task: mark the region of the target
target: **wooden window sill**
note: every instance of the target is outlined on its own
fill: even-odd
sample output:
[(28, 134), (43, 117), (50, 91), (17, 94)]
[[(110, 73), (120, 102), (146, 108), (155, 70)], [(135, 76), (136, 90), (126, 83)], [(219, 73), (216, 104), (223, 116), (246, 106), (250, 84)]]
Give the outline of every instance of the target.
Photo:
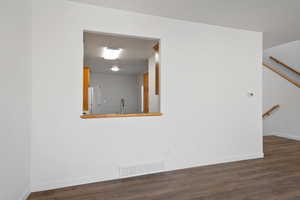
[(81, 118), (83, 119), (87, 119), (104, 118), (115, 118), (132, 117), (139, 117), (156, 116), (161, 116), (164, 114), (160, 113), (137, 113), (133, 114), (92, 114), (82, 115)]

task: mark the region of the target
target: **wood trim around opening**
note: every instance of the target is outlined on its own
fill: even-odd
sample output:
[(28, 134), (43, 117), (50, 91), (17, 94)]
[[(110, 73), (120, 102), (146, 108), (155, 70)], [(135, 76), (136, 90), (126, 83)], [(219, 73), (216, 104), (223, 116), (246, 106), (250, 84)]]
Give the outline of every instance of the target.
[(143, 94), (144, 92), (143, 97), (143, 102), (144, 100), (143, 104), (144, 108), (143, 106), (144, 110), (142, 111), (145, 113), (149, 113), (149, 73), (147, 72), (148, 73), (144, 73), (143, 78), (143, 87), (144, 89)]
[[(158, 60), (156, 60), (155, 69), (155, 95), (160, 95), (160, 64)], [(160, 48), (160, 46), (159, 41), (153, 48), (155, 52), (155, 54), (159, 54)]]
[(89, 96), (88, 92), (90, 81), (90, 67), (84, 67), (83, 70), (83, 111), (88, 111), (89, 109)]
[(153, 116), (161, 116), (164, 114), (160, 113), (134, 113), (136, 114), (132, 113), (134, 114), (92, 114), (82, 115), (81, 118), (84, 119), (88, 119), (105, 118), (116, 118), (133, 117), (145, 117), (150, 116), (148, 117)]
[(158, 63), (156, 63), (155, 70), (155, 93), (156, 95), (160, 95), (160, 64)]

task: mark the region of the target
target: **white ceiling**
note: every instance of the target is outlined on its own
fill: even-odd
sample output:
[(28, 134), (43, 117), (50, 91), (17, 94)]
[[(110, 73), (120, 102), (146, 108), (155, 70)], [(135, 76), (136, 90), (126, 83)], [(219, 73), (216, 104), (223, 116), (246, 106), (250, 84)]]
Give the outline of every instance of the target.
[(300, 11), (300, 0), (72, 0), (77, 2), (86, 3), (107, 7), (133, 11), (153, 15), (204, 23), (256, 31), (264, 32), (264, 48), (267, 48), (288, 42), (298, 40), (300, 39)]
[[(153, 47), (157, 44), (158, 40), (153, 39), (139, 38), (126, 36), (114, 35), (110, 35), (98, 33), (86, 32), (84, 35), (84, 62), (85, 66), (91, 67), (92, 72), (101, 73), (126, 74), (136, 74), (147, 71), (148, 64), (148, 60), (154, 53)], [(120, 56), (117, 60), (106, 60), (101, 57), (102, 53), (103, 47), (117, 48), (121, 48), (122, 52)], [(120, 70), (119, 72), (113, 72), (109, 69), (114, 65), (119, 66)]]
[[(143, 73), (148, 71), (148, 62), (145, 60), (130, 60), (126, 61), (122, 60), (114, 61), (105, 60), (101, 58), (97, 57), (87, 57), (89, 58), (85, 58), (85, 66), (89, 66), (91, 68), (91, 72), (94, 73), (117, 74), (116, 75), (120, 74), (127, 75), (136, 75), (140, 73)], [(120, 69), (121, 70), (117, 72), (113, 72), (109, 69), (114, 65), (115, 65), (119, 67)]]

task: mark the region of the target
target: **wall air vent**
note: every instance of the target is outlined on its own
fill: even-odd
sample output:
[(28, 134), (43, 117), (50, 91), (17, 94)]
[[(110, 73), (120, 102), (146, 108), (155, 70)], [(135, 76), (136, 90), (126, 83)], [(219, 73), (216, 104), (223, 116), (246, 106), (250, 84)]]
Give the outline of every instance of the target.
[(143, 175), (156, 173), (164, 171), (165, 168), (164, 163), (165, 162), (154, 162), (152, 163), (146, 163), (137, 165), (127, 166), (120, 166), (119, 169), (119, 177), (122, 178), (137, 176)]

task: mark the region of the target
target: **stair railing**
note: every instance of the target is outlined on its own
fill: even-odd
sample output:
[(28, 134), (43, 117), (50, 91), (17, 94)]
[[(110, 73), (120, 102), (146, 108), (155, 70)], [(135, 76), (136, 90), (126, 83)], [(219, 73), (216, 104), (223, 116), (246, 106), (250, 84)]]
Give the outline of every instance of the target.
[(278, 64), (282, 66), (292, 72), (300, 76), (300, 72), (299, 72), (293, 68), (281, 61), (276, 58), (275, 58), (271, 56), (269, 58)]
[(299, 88), (300, 88), (300, 83), (297, 82), (293, 80), (286, 75), (274, 69), (274, 68), (267, 64), (263, 63), (263, 66), (274, 72), (280, 76), (285, 79)]
[(274, 106), (266, 112), (263, 114), (263, 118), (267, 118), (266, 117), (271, 115), (272, 114), (274, 110), (276, 110), (280, 108), (280, 105), (276, 105)]

